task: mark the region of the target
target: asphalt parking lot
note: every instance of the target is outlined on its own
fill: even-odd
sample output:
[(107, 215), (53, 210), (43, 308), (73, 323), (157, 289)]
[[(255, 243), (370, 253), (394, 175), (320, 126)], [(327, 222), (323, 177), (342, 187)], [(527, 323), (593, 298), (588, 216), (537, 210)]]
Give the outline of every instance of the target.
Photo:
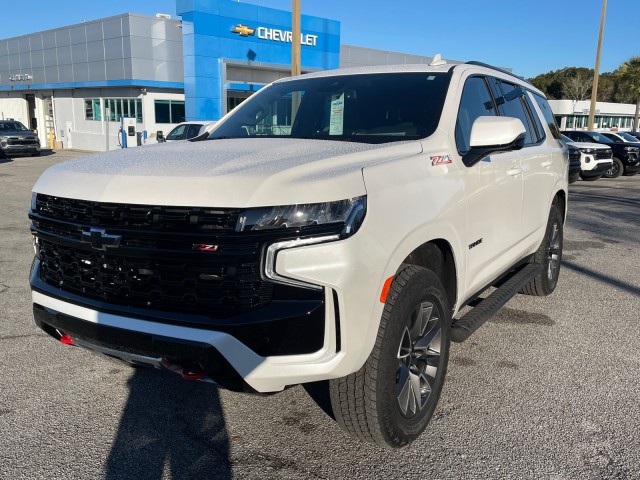
[(563, 264), (558, 290), (548, 298), (518, 296), (465, 343), (452, 345), (451, 362), (443, 395), (430, 427), (417, 442), (402, 450), (384, 450), (348, 438), (310, 396), (323, 403), (322, 389), (296, 387), (274, 396), (253, 396), (222, 391), (209, 384), (185, 382), (173, 373), (131, 368), (55, 342), (36, 328), (32, 318), (28, 274), (33, 254), (27, 215), (32, 184), (47, 166), (77, 156), (78, 152), (64, 151), (39, 158), (0, 159), (0, 364), (3, 379), (0, 391), (0, 479), (225, 479), (460, 478), (565, 479), (640, 479), (640, 176), (571, 184)]

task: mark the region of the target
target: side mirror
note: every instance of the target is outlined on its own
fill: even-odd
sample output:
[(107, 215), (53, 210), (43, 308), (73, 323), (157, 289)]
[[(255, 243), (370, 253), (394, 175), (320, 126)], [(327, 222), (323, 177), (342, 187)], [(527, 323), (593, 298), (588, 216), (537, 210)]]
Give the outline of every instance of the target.
[(166, 142), (166, 140), (164, 136), (163, 131), (157, 131), (156, 135), (157, 141), (158, 143), (162, 143)]
[(525, 139), (525, 127), (520, 119), (511, 117), (491, 116), (480, 116), (474, 122), (471, 130), (470, 141), (471, 150), (463, 156), (463, 161), (466, 166), (471, 166), (479, 161), (483, 158), (492, 154), (518, 150), (523, 148)]

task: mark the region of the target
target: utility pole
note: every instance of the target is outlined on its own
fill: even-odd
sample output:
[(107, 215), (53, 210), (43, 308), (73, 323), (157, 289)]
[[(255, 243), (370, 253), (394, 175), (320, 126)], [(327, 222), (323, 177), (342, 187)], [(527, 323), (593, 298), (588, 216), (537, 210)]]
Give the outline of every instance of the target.
[(588, 122), (588, 130), (592, 130), (594, 125), (598, 85), (600, 65), (600, 60), (603, 35), (606, 11), (607, 0), (603, 0), (603, 4), (602, 9), (598, 43), (597, 50), (592, 91)]
[(300, 0), (292, 0), (292, 49), (291, 72), (292, 77), (301, 74), (301, 23)]
[[(301, 74), (301, 23), (300, 0), (292, 0), (292, 34), (291, 75), (296, 76)], [(292, 95), (292, 107), (291, 124), (293, 125), (301, 100), (300, 92), (295, 91)]]

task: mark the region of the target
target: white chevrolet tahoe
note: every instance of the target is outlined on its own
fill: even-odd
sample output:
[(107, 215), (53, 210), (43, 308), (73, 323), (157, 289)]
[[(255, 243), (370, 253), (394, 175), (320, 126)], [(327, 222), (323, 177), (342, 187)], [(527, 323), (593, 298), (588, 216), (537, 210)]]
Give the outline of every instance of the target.
[(406, 445), (423, 432), (433, 413), (443, 387), (451, 341), (463, 341), (515, 294), (548, 295), (558, 283), (567, 195), (567, 154), (546, 99), (536, 88), (508, 72), (478, 63), (451, 65), (437, 62), (429, 66), (391, 66), (322, 72), (281, 80), (265, 87), (221, 120), (207, 140), (93, 155), (52, 166), (34, 184), (30, 216), (36, 254), (30, 278), (35, 320), (38, 326), (62, 343), (84, 347), (134, 364), (149, 364), (181, 373), (185, 379), (210, 381), (229, 389), (274, 393), (304, 382), (327, 381), (336, 421), (349, 433), (365, 441), (392, 446)]

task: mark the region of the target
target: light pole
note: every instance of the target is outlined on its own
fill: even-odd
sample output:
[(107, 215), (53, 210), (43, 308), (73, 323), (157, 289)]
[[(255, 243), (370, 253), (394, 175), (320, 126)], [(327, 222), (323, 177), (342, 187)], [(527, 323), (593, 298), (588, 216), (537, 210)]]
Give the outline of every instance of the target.
[[(301, 25), (300, 0), (292, 0), (292, 39), (291, 62), (291, 76), (301, 75)], [(300, 92), (295, 91), (292, 95), (292, 111), (291, 120), (292, 126), (297, 113), (301, 100)]]
[(597, 50), (595, 67), (589, 114), (588, 123), (588, 130), (593, 129), (596, 106), (598, 83), (599, 78), (600, 62), (601, 51), (604, 27), (606, 11), (607, 0), (603, 0), (603, 4), (602, 9), (598, 43)]
[(300, 0), (292, 0), (292, 49), (291, 72), (291, 76), (301, 75), (301, 28), (300, 21), (301, 23)]

